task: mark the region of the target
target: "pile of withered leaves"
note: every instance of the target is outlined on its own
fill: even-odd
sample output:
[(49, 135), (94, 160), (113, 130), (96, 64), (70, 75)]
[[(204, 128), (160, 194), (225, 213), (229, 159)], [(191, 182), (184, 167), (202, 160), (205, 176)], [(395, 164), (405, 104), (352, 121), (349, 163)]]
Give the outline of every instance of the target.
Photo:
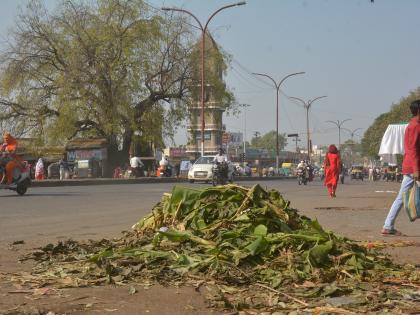
[(147, 216), (134, 225), (132, 232), (126, 232), (121, 239), (82, 243), (71, 241), (48, 246), (33, 253), (30, 257), (39, 261), (30, 277), (26, 276), (25, 281), (46, 285), (54, 284), (63, 287), (98, 285), (105, 283), (125, 284), (134, 281), (148, 285), (157, 282), (169, 285), (187, 284), (206, 287), (210, 302), (214, 306), (238, 310), (242, 309), (286, 313), (293, 310), (322, 313), (353, 314), (351, 310), (382, 314), (386, 312), (420, 312), (420, 273), (416, 268), (396, 266), (380, 253), (322, 229), (318, 222), (299, 215), (277, 191), (266, 191), (258, 185), (248, 188), (232, 185), (202, 189), (175, 187), (171, 194), (166, 194)]

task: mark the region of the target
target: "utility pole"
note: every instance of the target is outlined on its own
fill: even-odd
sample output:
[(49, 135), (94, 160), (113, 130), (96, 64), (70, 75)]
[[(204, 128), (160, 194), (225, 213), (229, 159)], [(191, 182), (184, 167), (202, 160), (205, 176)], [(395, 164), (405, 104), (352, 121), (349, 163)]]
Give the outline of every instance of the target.
[(311, 100), (306, 101), (306, 103), (303, 99), (296, 97), (289, 97), (289, 99), (293, 99), (301, 102), (306, 110), (306, 123), (307, 141), (307, 146), (308, 156), (308, 160), (310, 160), (311, 154), (312, 149), (310, 136), (309, 121), (309, 111), (311, 107), (312, 103), (320, 99), (328, 97), (326, 96), (319, 96), (321, 97), (317, 97)]
[(244, 124), (243, 141), (243, 152), (246, 156), (246, 109), (252, 105), (248, 104), (239, 104), (240, 106), (244, 108)]
[(202, 32), (201, 47), (201, 156), (204, 156), (204, 136), (205, 122), (204, 109), (205, 107), (204, 103), (205, 95), (205, 38), (209, 22), (211, 21), (216, 14), (225, 9), (238, 6), (244, 5), (247, 3), (244, 1), (233, 4), (224, 6), (215, 11), (208, 19), (204, 26), (196, 16), (191, 12), (184, 9), (164, 7), (163, 6), (162, 10), (167, 11), (173, 11), (185, 13), (193, 17), (199, 26)]
[(343, 129), (342, 126), (346, 121), (350, 121), (352, 119), (346, 119), (342, 121), (336, 120), (338, 121), (327, 121), (325, 122), (331, 123), (337, 126), (338, 130), (339, 141), (338, 145), (339, 145), (338, 149), (340, 150), (341, 144), (341, 129)]
[(254, 75), (263, 76), (269, 78), (273, 83), (276, 90), (276, 173), (278, 176), (279, 172), (279, 132), (278, 128), (279, 122), (279, 90), (282, 83), (289, 77), (301, 74), (305, 74), (305, 72), (296, 72), (298, 73), (293, 73), (286, 76), (278, 83), (270, 76), (266, 74), (258, 73), (253, 73)]

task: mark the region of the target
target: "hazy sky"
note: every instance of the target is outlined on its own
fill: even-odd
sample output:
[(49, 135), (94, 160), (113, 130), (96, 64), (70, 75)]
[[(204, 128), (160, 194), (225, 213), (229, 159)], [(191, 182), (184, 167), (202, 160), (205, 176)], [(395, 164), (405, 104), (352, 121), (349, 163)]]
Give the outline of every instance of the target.
[[(233, 57), (226, 81), (239, 102), (252, 105), (247, 110), (247, 139), (256, 131), (264, 133), (275, 129), (275, 90), (268, 85), (269, 81), (253, 77), (249, 72), (260, 72), (269, 74), (278, 80), (292, 72), (306, 71), (305, 75), (292, 77), (284, 82), (280, 99), (280, 131), (288, 133), (302, 133), (302, 145), (305, 140), (305, 113), (302, 107), (289, 100), (286, 96), (296, 96), (307, 100), (323, 95), (329, 96), (314, 103), (310, 115), (313, 144), (338, 143), (337, 128), (324, 121), (352, 119), (343, 125), (350, 129), (363, 128), (363, 132), (379, 114), (388, 111), (391, 105), (420, 85), (420, 76), (414, 73), (420, 69), (420, 0), (375, 0), (375, 4), (365, 0), (248, 0), (247, 5), (228, 9), (219, 13), (210, 23), (210, 30), (221, 47)], [(204, 22), (217, 8), (236, 1), (208, 0), (148, 0), (154, 7), (177, 6), (190, 10)], [(25, 0), (0, 0), (0, 32), (3, 36), (13, 24), (18, 4), (26, 4)], [(244, 114), (236, 118), (228, 117), (225, 121), (229, 131), (244, 131)], [(186, 141), (186, 130), (180, 130), (176, 138), (177, 145)], [(49, 7), (54, 7), (55, 0), (46, 1)], [(344, 140), (350, 137), (345, 133)]]

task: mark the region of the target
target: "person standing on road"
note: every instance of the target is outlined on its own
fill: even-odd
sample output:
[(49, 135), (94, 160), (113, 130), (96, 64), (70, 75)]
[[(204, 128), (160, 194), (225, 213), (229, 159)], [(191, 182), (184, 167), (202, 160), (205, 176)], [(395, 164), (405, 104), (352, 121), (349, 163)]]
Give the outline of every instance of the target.
[(331, 198), (336, 198), (336, 190), (340, 172), (341, 172), (341, 165), (342, 165), (341, 161), (337, 147), (333, 144), (331, 144), (328, 149), (328, 151), (326, 154), (324, 162), (325, 176), (324, 184), (327, 188), (329, 194)]
[(393, 203), (385, 221), (382, 231), (381, 230), (382, 235), (395, 235), (399, 236), (403, 234), (394, 228), (394, 224), (403, 204), (403, 198), (402, 200), (403, 193), (408, 191), (413, 186), (414, 182), (419, 180), (420, 156), (420, 100), (416, 100), (410, 104), (410, 110), (413, 116), (406, 129), (404, 136), (404, 155), (402, 167), (403, 178), (400, 190), (394, 202)]

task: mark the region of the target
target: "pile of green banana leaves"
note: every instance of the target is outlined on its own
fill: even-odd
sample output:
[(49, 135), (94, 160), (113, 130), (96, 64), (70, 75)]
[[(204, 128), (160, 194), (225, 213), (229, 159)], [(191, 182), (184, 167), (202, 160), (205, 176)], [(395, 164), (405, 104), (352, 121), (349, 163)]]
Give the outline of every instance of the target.
[(419, 274), (416, 268), (395, 266), (384, 256), (355, 242), (324, 230), (318, 222), (302, 216), (275, 190), (266, 191), (259, 184), (249, 188), (234, 185), (228, 185), (201, 189), (195, 189), (175, 186), (171, 194), (164, 194), (162, 199), (149, 214), (133, 226), (133, 231), (125, 233), (121, 239), (84, 243), (70, 241), (46, 247), (31, 256), (39, 261), (32, 275), (44, 275), (44, 281), (60, 283), (64, 286), (82, 286), (108, 282), (123, 284), (133, 281), (150, 285), (155, 282), (174, 285), (189, 284), (206, 287), (210, 303), (217, 307), (275, 312), (287, 312), (298, 309), (321, 314), (353, 310), (381, 314), (387, 311), (420, 310)]

